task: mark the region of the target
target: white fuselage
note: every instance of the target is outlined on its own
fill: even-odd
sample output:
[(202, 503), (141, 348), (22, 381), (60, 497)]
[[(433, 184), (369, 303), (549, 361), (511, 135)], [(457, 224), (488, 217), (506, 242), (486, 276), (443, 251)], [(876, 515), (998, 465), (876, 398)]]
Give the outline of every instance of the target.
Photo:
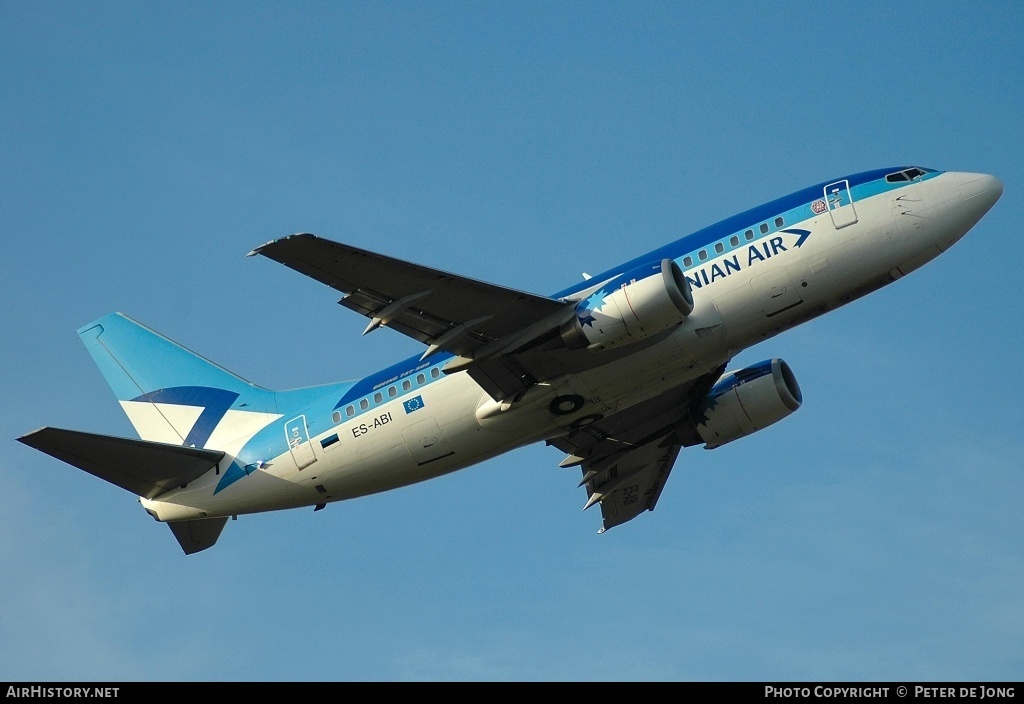
[[(465, 371), (442, 376), (421, 389), (422, 410), (404, 413), (402, 397), (382, 404), (371, 414), (337, 422), (310, 424), (309, 454), (299, 463), (291, 451), (266, 459), (251, 475), (216, 493), (216, 472), (153, 500), (141, 499), (145, 508), (161, 521), (223, 516), (323, 504), (388, 490), (451, 472), (530, 443), (555, 436), (573, 423), (595, 415), (607, 416), (713, 371), (746, 348), (885, 285), (930, 260), (961, 238), (986, 210), (972, 204), (969, 196), (984, 191), (983, 174), (947, 173), (858, 201), (852, 213), (828, 211), (764, 235), (755, 230), (752, 240), (740, 232), (718, 253), (710, 246), (676, 259), (692, 284), (695, 310), (658, 342), (608, 364), (531, 387), (522, 398), (508, 404), (493, 400)], [(566, 415), (553, 415), (548, 406), (554, 397), (570, 394), (584, 398), (583, 408)], [(298, 415), (300, 411), (274, 421), (280, 425)], [(336, 435), (339, 440), (325, 445), (321, 442)]]

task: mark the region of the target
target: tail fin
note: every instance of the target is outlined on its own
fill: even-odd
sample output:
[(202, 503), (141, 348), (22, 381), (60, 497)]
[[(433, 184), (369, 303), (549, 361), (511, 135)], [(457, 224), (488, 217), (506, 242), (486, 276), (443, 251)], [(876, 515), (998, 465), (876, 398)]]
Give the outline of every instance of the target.
[(277, 414), (276, 394), (249, 382), (120, 313), (112, 313), (79, 329), (78, 334), (114, 392), (129, 419), (142, 439), (199, 448), (222, 449), (239, 435), (239, 422), (247, 426), (262, 416), (264, 424)]

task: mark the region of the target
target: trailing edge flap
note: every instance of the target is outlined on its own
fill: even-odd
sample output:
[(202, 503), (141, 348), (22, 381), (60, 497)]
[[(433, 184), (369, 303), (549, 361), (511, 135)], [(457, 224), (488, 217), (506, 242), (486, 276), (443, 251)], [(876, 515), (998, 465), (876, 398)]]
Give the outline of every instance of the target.
[(227, 517), (200, 519), (170, 522), (168, 525), (186, 555), (191, 554), (207, 549), (215, 544), (227, 522)]
[(224, 456), (223, 452), (90, 433), (49, 427), (45, 427), (21, 437), (19, 441), (144, 498), (152, 499), (167, 491), (187, 484), (215, 466)]
[(682, 447), (675, 431), (678, 422), (684, 417), (695, 400), (704, 397), (722, 372), (724, 366), (695, 380), (634, 406), (548, 440), (548, 444), (570, 454), (561, 466), (579, 466), (584, 477), (579, 486), (585, 487), (588, 497), (586, 508), (600, 502), (603, 520), (601, 532), (631, 520), (645, 511), (653, 511)]
[[(602, 514), (602, 532), (633, 519), (643, 511), (653, 511), (681, 448), (678, 444), (663, 446), (653, 442), (645, 446), (623, 453), (603, 472), (597, 471), (598, 476), (603, 478), (603, 484), (596, 481), (586, 483), (588, 500), (600, 501)], [(592, 470), (587, 463), (582, 468), (585, 476)]]
[(568, 305), (561, 301), (480, 281), (419, 265), (325, 239), (303, 232), (256, 247), (249, 255), (261, 254), (346, 294), (339, 303), (371, 319), (367, 332), (380, 326), (388, 327), (438, 349), (469, 357), (483, 345), (519, 332), (551, 315), (563, 312)]

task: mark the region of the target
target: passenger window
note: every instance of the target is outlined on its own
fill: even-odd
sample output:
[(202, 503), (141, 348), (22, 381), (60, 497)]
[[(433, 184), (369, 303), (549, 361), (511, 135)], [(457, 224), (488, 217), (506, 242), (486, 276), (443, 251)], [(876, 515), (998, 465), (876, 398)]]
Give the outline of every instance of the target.
[(376, 392), (374, 396), (374, 403), (381, 403), (383, 398), (382, 394), (380, 392)]
[(347, 417), (351, 417), (353, 416), (355, 411), (353, 406), (349, 405), (348, 407), (347, 405), (345, 412)]
[(692, 257), (688, 256), (687, 256), (683, 258), (683, 263), (685, 267), (691, 267), (693, 262)]
[(777, 227), (781, 228), (784, 224), (784, 219), (781, 217), (776, 217), (774, 221), (776, 227)]
[(334, 411), (332, 415), (332, 419), (334, 423), (339, 423), (341, 419), (341, 415), (340, 411)]
[(707, 258), (707, 253), (704, 249), (700, 250), (698, 254), (698, 258), (702, 261), (706, 260)]
[(763, 234), (767, 234), (769, 230), (769, 227), (767, 223), (762, 223), (759, 228), (761, 233)]
[(715, 249), (716, 253), (721, 253), (724, 251), (724, 247), (722, 243), (720, 242), (715, 244)]
[(367, 409), (369, 405), (368, 400), (364, 398), (365, 399), (361, 399), (359, 403), (360, 409), (365, 410)]
[(754, 234), (752, 230), (748, 230), (744, 232), (745, 239), (749, 241), (753, 239)]
[(425, 378), (424, 374), (420, 373), (422, 374), (418, 374), (416, 380), (417, 384), (424, 384), (425, 382)]
[(397, 394), (397, 388), (394, 386), (392, 386), (388, 388), (388, 395), (390, 398), (394, 398)]
[(739, 240), (738, 236), (733, 235), (730, 239), (730, 245), (732, 246), (736, 246), (739, 244)]
[(435, 367), (430, 370), (431, 377), (436, 378), (440, 377), (440, 370), (436, 367)]
[(403, 381), (402, 386), (403, 390), (406, 391), (410, 390), (411, 386), (411, 382), (407, 379)]

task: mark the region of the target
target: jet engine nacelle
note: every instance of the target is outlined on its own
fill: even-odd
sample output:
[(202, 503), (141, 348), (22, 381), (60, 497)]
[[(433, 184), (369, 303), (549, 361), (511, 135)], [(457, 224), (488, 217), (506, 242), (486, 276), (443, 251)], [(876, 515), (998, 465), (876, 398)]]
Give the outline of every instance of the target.
[[(619, 277), (607, 287), (603, 286), (586, 299), (578, 303), (572, 317), (561, 326), (559, 331), (564, 342), (569, 348), (598, 350), (639, 341), (678, 324), (693, 311), (694, 301), (689, 284), (675, 260), (665, 259), (660, 262), (641, 266)], [(609, 291), (610, 286), (618, 286)]]
[(705, 442), (705, 449), (713, 449), (762, 429), (786, 417), (799, 408), (802, 402), (802, 395), (794, 374), (787, 363), (777, 357), (724, 375), (716, 383), (704, 401), (694, 412), (688, 432), (683, 434), (689, 438), (688, 446)]

